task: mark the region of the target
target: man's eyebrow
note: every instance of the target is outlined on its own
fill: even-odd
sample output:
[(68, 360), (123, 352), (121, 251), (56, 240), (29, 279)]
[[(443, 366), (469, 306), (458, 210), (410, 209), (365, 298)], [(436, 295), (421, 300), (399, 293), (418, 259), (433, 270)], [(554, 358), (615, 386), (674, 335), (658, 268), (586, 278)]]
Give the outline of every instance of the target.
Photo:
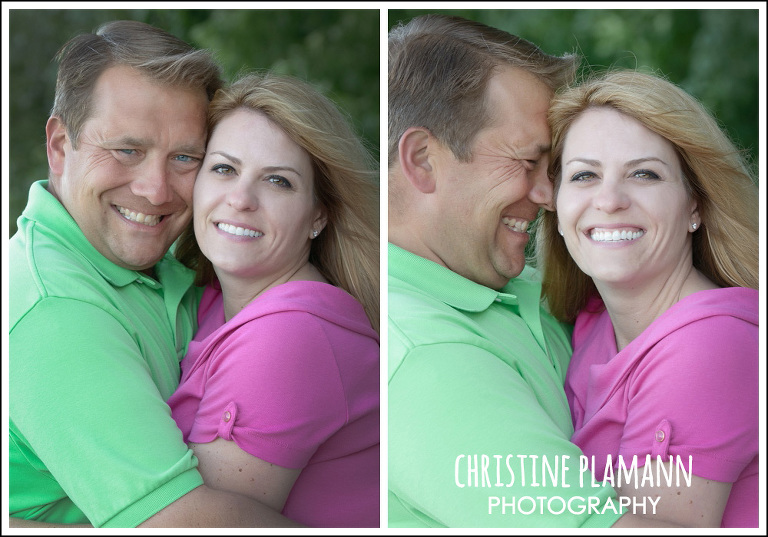
[(202, 146), (192, 145), (184, 145), (176, 149), (176, 152), (180, 153), (198, 155), (204, 155), (205, 151)]
[[(105, 142), (109, 147), (120, 148), (144, 148), (152, 145), (152, 142), (148, 139), (129, 136), (125, 136), (106, 140)], [(175, 148), (174, 152), (197, 155), (204, 155), (205, 151), (203, 146), (192, 144), (186, 144)]]
[(120, 137), (111, 139), (107, 139), (106, 142), (109, 145), (119, 147), (123, 146), (134, 147), (144, 147), (149, 145), (149, 141), (145, 139), (137, 138), (129, 136)]

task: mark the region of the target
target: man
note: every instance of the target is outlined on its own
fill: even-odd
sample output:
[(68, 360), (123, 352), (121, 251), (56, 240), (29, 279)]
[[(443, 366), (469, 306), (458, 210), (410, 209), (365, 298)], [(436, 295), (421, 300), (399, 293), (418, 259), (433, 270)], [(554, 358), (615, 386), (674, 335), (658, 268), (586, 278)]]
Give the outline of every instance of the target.
[(138, 22), (118, 21), (104, 25), (97, 33), (77, 36), (61, 49), (55, 100), (46, 128), (50, 180), (34, 183), (17, 232), (10, 241), (9, 430), (9, 504), (10, 516), (58, 524), (89, 523), (98, 527), (283, 525), (292, 522), (246, 498), (204, 486), (192, 451), (187, 448), (165, 402), (178, 385), (179, 365), (196, 325), (197, 293), (192, 286), (193, 274), (166, 252), (190, 220), (192, 188), (205, 151), (207, 103), (221, 83), (218, 67), (207, 52), (198, 51), (161, 30)]
[(581, 471), (581, 451), (568, 441), (573, 431), (563, 386), (570, 350), (569, 331), (540, 307), (540, 287), (531, 268), (524, 266), (528, 229), (540, 208), (550, 208), (553, 192), (547, 173), (549, 138), (547, 110), (554, 89), (572, 80), (578, 58), (548, 56), (531, 43), (497, 29), (461, 19), (427, 15), (395, 28), (389, 33), (389, 467), (389, 527), (609, 527), (622, 515), (613, 487), (592, 486)]

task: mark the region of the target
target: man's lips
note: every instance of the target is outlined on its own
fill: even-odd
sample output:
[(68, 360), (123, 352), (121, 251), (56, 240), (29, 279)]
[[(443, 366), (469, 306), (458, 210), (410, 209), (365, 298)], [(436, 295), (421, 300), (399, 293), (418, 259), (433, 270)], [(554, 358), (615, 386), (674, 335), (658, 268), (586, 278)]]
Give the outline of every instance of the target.
[(514, 217), (503, 217), (501, 222), (514, 231), (519, 232), (525, 233), (530, 223), (530, 221)]
[(115, 207), (120, 214), (127, 220), (148, 226), (153, 227), (159, 224), (165, 215), (155, 214), (147, 214), (140, 212), (134, 211), (123, 206), (115, 205)]

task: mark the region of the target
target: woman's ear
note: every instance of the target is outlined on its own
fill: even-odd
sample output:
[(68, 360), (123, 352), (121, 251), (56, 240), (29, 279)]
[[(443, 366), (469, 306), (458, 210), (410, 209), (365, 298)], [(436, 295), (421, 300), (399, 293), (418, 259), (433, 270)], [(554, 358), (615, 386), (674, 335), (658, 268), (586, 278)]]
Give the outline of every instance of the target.
[(398, 147), (400, 167), (405, 178), (418, 190), (423, 193), (430, 193), (434, 192), (436, 184), (433, 167), (430, 161), (432, 146), (436, 141), (427, 129), (418, 127), (411, 127), (401, 136)]
[(324, 207), (318, 206), (315, 218), (312, 224), (312, 228), (310, 232), (310, 239), (314, 239), (322, 232), (325, 227), (327, 223), (327, 212)]
[(695, 232), (701, 225), (701, 218), (697, 206), (696, 200), (692, 200), (690, 208), (689, 228), (689, 232)]

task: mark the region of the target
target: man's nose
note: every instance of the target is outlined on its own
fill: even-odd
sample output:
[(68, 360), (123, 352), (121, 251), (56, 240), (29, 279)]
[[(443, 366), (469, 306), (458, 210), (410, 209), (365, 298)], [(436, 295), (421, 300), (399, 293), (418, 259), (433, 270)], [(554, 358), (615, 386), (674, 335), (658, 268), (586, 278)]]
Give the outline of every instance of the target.
[(145, 198), (153, 205), (158, 206), (172, 201), (172, 190), (169, 183), (170, 179), (170, 175), (167, 164), (164, 160), (158, 159), (154, 161), (145, 162), (141, 169), (136, 171), (139, 173), (138, 177), (131, 182), (131, 191), (137, 196)]
[(546, 166), (542, 166), (534, 172), (532, 186), (528, 196), (530, 200), (546, 210), (554, 211), (554, 204), (553, 196), (554, 194), (553, 185), (548, 175)]

